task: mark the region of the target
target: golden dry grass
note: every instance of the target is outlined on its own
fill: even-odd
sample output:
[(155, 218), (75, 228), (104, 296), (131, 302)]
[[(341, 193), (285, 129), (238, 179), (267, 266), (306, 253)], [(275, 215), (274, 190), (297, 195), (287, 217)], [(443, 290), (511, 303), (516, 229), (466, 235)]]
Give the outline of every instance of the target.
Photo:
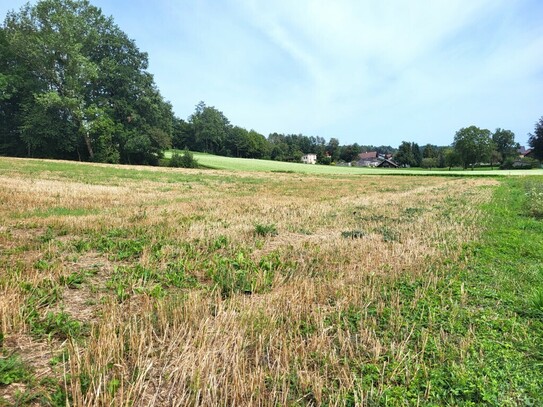
[[(435, 288), (451, 265), (459, 263), (462, 244), (478, 238), (477, 205), (490, 199), (494, 179), (411, 177), (355, 177), (153, 169), (193, 177), (178, 183), (154, 179), (91, 183), (61, 178), (54, 172), (31, 176), (21, 173), (0, 174), (0, 251), (0, 318), (6, 351), (18, 353), (43, 377), (53, 377), (65, 388), (70, 404), (80, 406), (106, 405), (245, 405), (249, 406), (370, 404), (395, 383), (423, 377), (428, 342), (439, 359), (440, 347), (455, 346), (461, 351), (470, 344), (470, 335), (451, 339), (446, 331), (429, 328), (415, 333), (401, 313), (402, 307), (414, 307), (427, 290)], [(47, 283), (58, 288), (58, 298), (36, 308), (40, 319), (48, 313), (63, 312), (88, 327), (87, 332), (77, 337), (36, 334), (28, 317), (28, 305), (35, 288)], [(222, 292), (210, 271), (220, 265), (221, 258), (259, 266), (261, 259), (275, 263), (271, 283), (260, 273), (254, 283), (254, 292)], [(184, 286), (163, 285), (162, 290), (152, 291), (157, 282), (143, 277), (128, 279), (121, 298), (110, 283), (121, 271), (137, 265), (160, 274), (173, 264), (183, 263), (184, 272), (191, 283)], [(407, 305), (400, 291), (391, 289), (397, 281), (421, 281)], [(76, 288), (62, 283), (62, 277), (89, 270), (93, 272)], [(117, 241), (141, 244), (135, 255), (119, 258)], [(258, 236), (254, 225), (275, 225), (277, 235)], [(5, 400), (13, 400), (16, 383), (3, 389)], [(65, 358), (53, 366), (46, 362), (64, 352)], [(105, 235), (113, 244), (111, 251), (99, 243)], [(365, 365), (376, 367), (372, 377)], [(353, 238), (343, 237), (353, 232), (362, 232)], [(89, 171), (101, 171), (101, 167), (89, 166)]]

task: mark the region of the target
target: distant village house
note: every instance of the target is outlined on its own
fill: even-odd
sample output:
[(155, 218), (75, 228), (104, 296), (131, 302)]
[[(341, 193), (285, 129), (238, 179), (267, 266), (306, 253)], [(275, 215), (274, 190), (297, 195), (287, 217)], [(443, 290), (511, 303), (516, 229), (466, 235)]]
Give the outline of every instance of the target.
[(380, 162), (378, 158), (378, 154), (375, 150), (371, 152), (367, 152), (361, 153), (358, 156), (358, 160), (356, 164), (356, 166), (365, 167), (377, 167)]
[(355, 166), (362, 167), (378, 167), (397, 168), (398, 166), (392, 159), (392, 154), (380, 154), (375, 151), (371, 152), (366, 152), (358, 154), (358, 160), (355, 164)]
[(303, 155), (301, 159), (302, 163), (307, 164), (316, 164), (317, 162), (317, 155), (315, 154), (309, 153), (311, 154), (307, 154)]
[(523, 146), (518, 149), (519, 155), (519, 157), (523, 158), (524, 157), (531, 157), (532, 155), (532, 149), (527, 149)]
[(377, 166), (377, 167), (382, 168), (398, 168), (399, 166), (399, 165), (390, 159), (386, 158), (385, 157)]

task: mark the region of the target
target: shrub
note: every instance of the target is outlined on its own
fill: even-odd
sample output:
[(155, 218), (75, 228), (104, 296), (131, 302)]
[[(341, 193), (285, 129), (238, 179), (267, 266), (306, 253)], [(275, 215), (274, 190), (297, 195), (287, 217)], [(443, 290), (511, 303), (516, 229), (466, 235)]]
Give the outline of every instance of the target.
[(185, 150), (182, 154), (175, 152), (172, 156), (169, 163), (170, 167), (183, 168), (198, 168), (198, 162), (190, 151)]
[(323, 165), (332, 165), (332, 157), (322, 156), (318, 159), (317, 163)]
[(170, 167), (170, 158), (160, 158), (158, 162), (158, 165), (161, 167)]
[(539, 168), (540, 166), (539, 162), (533, 158), (527, 157), (523, 157), (515, 159), (513, 158), (508, 158), (501, 164), (500, 169), (526, 169)]
[(429, 169), (434, 168), (438, 166), (438, 163), (436, 158), (423, 158), (421, 163), (421, 167), (427, 169)]

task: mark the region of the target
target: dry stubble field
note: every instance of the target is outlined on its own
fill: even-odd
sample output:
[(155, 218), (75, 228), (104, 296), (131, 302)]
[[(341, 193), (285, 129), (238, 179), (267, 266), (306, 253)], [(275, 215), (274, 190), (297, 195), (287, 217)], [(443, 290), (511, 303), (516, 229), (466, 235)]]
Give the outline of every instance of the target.
[[(420, 301), (432, 293), (452, 314), (463, 305), (463, 287), (457, 287), (454, 297), (440, 289), (450, 268), (462, 266), (462, 244), (480, 238), (478, 205), (490, 200), (496, 180), (479, 178), (336, 176), (137, 168), (3, 159), (0, 175), (0, 309), (2, 354), (13, 362), (13, 381), (0, 387), (0, 404), (27, 403), (86, 405), (372, 405), (402, 400), (404, 389), (418, 389), (410, 398), (422, 402), (432, 400), (433, 371), (452, 357), (460, 364), (473, 336), (468, 323), (464, 335), (449, 335), (445, 323)], [(423, 325), (414, 322), (409, 310), (428, 309)]]

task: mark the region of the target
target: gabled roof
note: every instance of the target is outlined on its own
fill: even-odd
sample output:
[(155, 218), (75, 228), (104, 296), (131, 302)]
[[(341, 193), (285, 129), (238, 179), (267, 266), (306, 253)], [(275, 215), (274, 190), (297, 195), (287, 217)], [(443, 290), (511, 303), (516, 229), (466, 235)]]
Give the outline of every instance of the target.
[(400, 166), (399, 165), (393, 161), (389, 159), (384, 159), (381, 163), (376, 166), (379, 167), (385, 166), (385, 163), (391, 166), (396, 168)]
[(357, 156), (362, 160), (369, 159), (371, 159), (377, 158), (377, 152), (375, 151), (371, 152), (367, 152), (361, 153)]

